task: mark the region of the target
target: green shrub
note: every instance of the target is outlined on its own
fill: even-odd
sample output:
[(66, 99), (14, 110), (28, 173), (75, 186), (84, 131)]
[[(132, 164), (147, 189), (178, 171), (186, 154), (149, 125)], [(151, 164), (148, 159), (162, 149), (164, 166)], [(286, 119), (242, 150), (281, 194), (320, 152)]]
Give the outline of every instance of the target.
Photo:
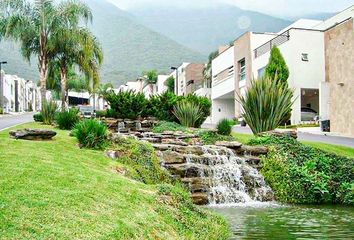
[(0, 107), (0, 114), (4, 114), (4, 112), (3, 108)]
[(150, 116), (155, 117), (161, 121), (173, 122), (177, 122), (178, 121), (174, 115), (173, 112), (173, 108), (176, 104), (178, 100), (178, 98), (173, 92), (167, 91), (160, 95), (154, 96), (151, 97), (148, 102), (148, 105), (145, 112), (144, 111), (144, 116)]
[(196, 127), (197, 121), (202, 117), (201, 108), (196, 104), (192, 102), (184, 100), (185, 101), (180, 101), (174, 106), (174, 110), (173, 113), (182, 125), (186, 127)]
[(148, 101), (145, 98), (144, 94), (142, 93), (136, 93), (133, 91), (121, 91), (117, 94), (116, 95), (113, 91), (107, 95), (106, 99), (110, 106), (113, 110), (116, 118), (129, 119), (136, 119), (143, 116), (144, 110), (146, 109)]
[(121, 138), (115, 141), (114, 150), (118, 152), (119, 157), (117, 161), (123, 164), (127, 171), (127, 175), (132, 178), (138, 181), (148, 184), (154, 184), (166, 182), (169, 182), (170, 180), (167, 173), (161, 168), (159, 160), (151, 144), (142, 142), (131, 138)]
[(107, 110), (97, 110), (96, 113), (96, 117), (99, 118), (107, 117), (108, 113), (107, 115)]
[(254, 134), (273, 130), (278, 127), (285, 117), (290, 113), (293, 102), (292, 98), (293, 96), (293, 90), (290, 89), (281, 82), (270, 78), (263, 78), (259, 80), (253, 80), (250, 87), (244, 96), (239, 95), (239, 101), (244, 111), (243, 115), (242, 115)]
[(73, 136), (77, 138), (79, 143), (81, 147), (97, 149), (104, 149), (107, 143), (107, 126), (103, 123), (94, 119), (87, 119), (76, 124), (73, 131), (72, 132)]
[(232, 131), (233, 121), (228, 119), (224, 119), (220, 120), (217, 124), (217, 128), (218, 134), (225, 135), (227, 136), (231, 134)]
[(43, 122), (43, 117), (41, 113), (36, 113), (38, 114), (34, 114), (33, 117), (34, 121), (37, 122)]
[(204, 145), (210, 145), (215, 144), (216, 141), (234, 141), (235, 139), (235, 138), (231, 136), (227, 136), (221, 135), (214, 131), (202, 130), (197, 132), (198, 137), (199, 137)]
[(57, 104), (53, 101), (46, 101), (42, 103), (42, 109), (40, 113), (42, 115), (43, 119), (43, 123), (47, 125), (51, 125), (54, 121), (56, 112), (58, 108)]
[(117, 114), (115, 110), (113, 109), (108, 109), (106, 113), (106, 117), (111, 118), (117, 118)]
[(166, 81), (166, 83), (168, 90), (169, 91), (173, 93), (175, 89), (175, 78), (172, 76), (170, 76)]
[(194, 94), (190, 94), (186, 96), (181, 96), (179, 97), (179, 101), (183, 101), (185, 100), (193, 103), (199, 106), (200, 107), (201, 115), (200, 119), (198, 119), (195, 125), (195, 127), (199, 128), (211, 114), (211, 101), (206, 97), (204, 97), (198, 96)]
[(161, 121), (152, 129), (153, 132), (158, 133), (162, 133), (166, 131), (174, 131), (189, 132), (188, 128), (185, 127), (177, 123), (173, 122), (169, 122)]
[(67, 130), (71, 130), (79, 121), (80, 120), (79, 113), (78, 109), (74, 108), (72, 108), (67, 111), (63, 111), (56, 114), (56, 118), (55, 119), (57, 124), (60, 129)]
[(267, 156), (262, 158), (262, 167), (261, 172), (265, 179), (270, 185), (279, 201), (291, 203), (335, 203), (354, 204), (354, 194), (353, 190), (354, 182), (354, 159), (335, 155), (304, 145), (292, 138), (288, 137), (277, 137), (265, 136), (253, 140), (254, 144), (269, 145), (270, 151)]

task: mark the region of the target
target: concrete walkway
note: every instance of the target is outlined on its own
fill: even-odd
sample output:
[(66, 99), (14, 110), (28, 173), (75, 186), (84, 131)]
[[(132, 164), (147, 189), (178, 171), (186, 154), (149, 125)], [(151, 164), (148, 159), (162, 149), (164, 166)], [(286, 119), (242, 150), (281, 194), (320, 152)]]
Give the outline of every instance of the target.
[(33, 122), (33, 117), (34, 113), (23, 113), (25, 114), (7, 115), (0, 116), (0, 131), (4, 130), (17, 125), (27, 123), (29, 122)]
[[(329, 144), (344, 146), (354, 148), (354, 138), (344, 137), (338, 136), (328, 135), (324, 133), (319, 134), (315, 133), (306, 132), (302, 131), (298, 131), (298, 140), (303, 141), (315, 142), (319, 142)], [(249, 127), (244, 127), (236, 126), (234, 127), (233, 128), (233, 132), (238, 133), (248, 134), (252, 134), (252, 132)], [(215, 125), (211, 124), (204, 124), (203, 127), (208, 128), (215, 128)]]

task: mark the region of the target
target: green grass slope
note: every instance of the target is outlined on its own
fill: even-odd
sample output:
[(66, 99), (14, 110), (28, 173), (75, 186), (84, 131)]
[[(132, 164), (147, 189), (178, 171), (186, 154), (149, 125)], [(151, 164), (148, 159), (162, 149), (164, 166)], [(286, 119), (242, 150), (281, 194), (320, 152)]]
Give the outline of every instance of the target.
[[(185, 203), (175, 200), (168, 204), (161, 200), (158, 193), (162, 190), (166, 193), (166, 186), (148, 185), (137, 182), (118, 174), (116, 170), (117, 163), (105, 157), (103, 152), (83, 149), (79, 149), (74, 138), (69, 137), (69, 132), (55, 129), (59, 134), (51, 141), (39, 142), (15, 140), (9, 138), (7, 130), (0, 133), (0, 239), (7, 239), (225, 239), (228, 231), (224, 220), (198, 208), (191, 207), (189, 199)], [(38, 124), (30, 124), (16, 128), (30, 127), (35, 128), (52, 128), (42, 126)], [(172, 199), (177, 199), (184, 194), (177, 191)]]

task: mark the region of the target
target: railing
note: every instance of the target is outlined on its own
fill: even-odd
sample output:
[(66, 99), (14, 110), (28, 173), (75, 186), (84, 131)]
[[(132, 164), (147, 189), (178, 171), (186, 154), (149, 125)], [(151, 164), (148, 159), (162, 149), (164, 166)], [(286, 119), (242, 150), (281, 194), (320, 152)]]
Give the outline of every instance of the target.
[(262, 55), (263, 55), (271, 50), (273, 46), (278, 46), (288, 41), (290, 38), (289, 30), (288, 30), (284, 32), (271, 40), (262, 45), (254, 50), (254, 54), (255, 58), (257, 58)]

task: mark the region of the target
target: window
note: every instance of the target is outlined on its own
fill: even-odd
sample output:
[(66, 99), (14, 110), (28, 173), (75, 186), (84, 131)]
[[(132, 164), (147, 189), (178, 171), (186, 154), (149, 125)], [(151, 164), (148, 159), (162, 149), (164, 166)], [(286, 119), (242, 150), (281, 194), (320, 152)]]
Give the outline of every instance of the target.
[(266, 67), (265, 67), (258, 69), (258, 78), (260, 78), (264, 77), (265, 73), (265, 71)]
[(308, 54), (306, 53), (302, 53), (302, 58), (301, 56), (302, 61), (309, 61), (308, 58)]
[(239, 72), (239, 81), (247, 80), (246, 79), (246, 70), (245, 59), (241, 59), (243, 60), (240, 60), (238, 64), (239, 66), (240, 71)]

